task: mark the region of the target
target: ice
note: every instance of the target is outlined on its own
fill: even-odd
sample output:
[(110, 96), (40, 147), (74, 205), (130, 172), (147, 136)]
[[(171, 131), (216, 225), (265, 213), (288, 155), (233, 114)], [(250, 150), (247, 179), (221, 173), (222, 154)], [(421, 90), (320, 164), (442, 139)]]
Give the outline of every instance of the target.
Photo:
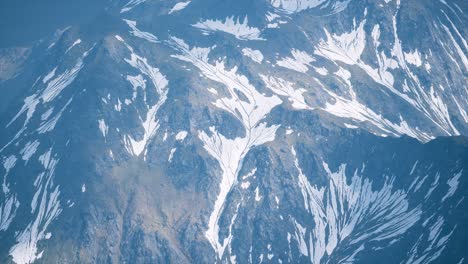
[[(39, 103), (46, 104), (50, 103), (59, 96), (63, 89), (64, 89), (74, 81), (80, 71), (83, 67), (83, 61), (88, 55), (91, 49), (85, 52), (84, 52), (82, 56), (78, 58), (74, 67), (65, 71), (57, 76), (55, 75), (49, 80), (47, 80), (47, 86), (43, 89), (39, 89), (32, 95), (25, 98), (24, 103), (20, 110), (7, 125), (8, 127), (19, 117), (26, 112), (26, 118), (21, 129), (16, 134), (14, 138), (0, 150), (0, 152), (2, 151), (21, 136), (26, 129), (30, 120), (33, 116)], [(44, 133), (52, 130), (55, 126), (64, 110), (70, 103), (73, 97), (71, 97), (59, 113), (55, 116), (46, 121), (42, 120), (40, 127), (36, 130), (40, 133)], [(50, 115), (51, 107), (45, 113), (41, 115), (41, 119), (48, 118)]]
[(444, 132), (448, 135), (458, 135), (459, 131), (455, 127), (452, 122), (447, 110), (447, 107), (442, 97), (438, 96), (431, 85), (431, 87), (428, 94), (426, 91), (417, 77), (407, 65), (402, 48), (402, 42), (397, 33), (397, 27), (396, 14), (393, 18), (393, 33), (395, 41), (391, 52), (397, 59), (399, 64), (410, 78), (412, 87), (411, 92), (415, 95), (415, 99), (411, 99), (398, 93), (395, 89), (389, 87), (390, 90), (404, 99), (425, 115)]
[(41, 121), (40, 127), (36, 130), (41, 134), (42, 134), (53, 130), (61, 117), (63, 113), (67, 108), (72, 101), (73, 99), (73, 97), (71, 97), (58, 113), (54, 116), (42, 122)]
[(7, 183), (7, 177), (11, 169), (15, 166), (17, 159), (13, 154), (8, 157), (3, 159), (3, 166), (6, 171), (3, 178), (2, 188), (3, 194), (3, 200), (0, 204), (0, 231), (4, 231), (7, 230), (12, 221), (16, 214), (16, 211), (19, 206), (19, 202), (17, 199), (15, 194), (10, 193), (9, 186)]
[(26, 127), (33, 115), (35, 111), (36, 107), (39, 103), (48, 103), (52, 101), (68, 86), (73, 82), (83, 67), (83, 62), (84, 58), (88, 55), (88, 52), (85, 52), (82, 57), (78, 58), (76, 64), (70, 69), (65, 70), (64, 72), (56, 76), (56, 71), (55, 69), (46, 76), (43, 81), (47, 84), (46, 88), (41, 91), (38, 91), (34, 94), (25, 98), (24, 104), (20, 110), (15, 116), (8, 124), (7, 126), (11, 125), (19, 116), (26, 112), (26, 118), (23, 127)]
[(332, 60), (341, 61), (347, 64), (356, 64), (360, 59), (365, 47), (365, 42), (366, 34), (364, 28), (365, 20), (358, 25), (358, 27), (354, 29), (349, 32), (344, 33), (340, 35), (334, 34), (329, 33), (327, 29), (324, 29), (327, 39), (327, 41), (320, 41), (318, 46), (315, 52), (318, 55), (328, 58)]
[[(156, 117), (158, 111), (167, 99), (168, 90), (168, 81), (165, 76), (161, 73), (159, 69), (150, 65), (145, 57), (142, 57), (134, 53), (134, 49), (124, 42), (131, 54), (129, 59), (125, 59), (126, 62), (136, 69), (140, 71), (141, 74), (133, 77), (131, 76), (127, 76), (127, 80), (129, 80), (133, 87), (134, 91), (133, 97), (136, 97), (137, 89), (139, 87), (143, 88), (144, 98), (147, 110), (146, 115), (139, 117), (144, 133), (140, 139), (135, 139), (132, 135), (127, 135), (126, 140), (127, 149), (135, 156), (140, 156), (146, 150), (147, 146), (153, 137), (154, 137), (159, 126), (159, 122)], [(154, 91), (158, 97), (157, 102), (153, 105), (149, 105), (146, 101), (146, 94)], [(142, 75), (146, 76), (150, 80), (154, 90), (145, 89), (146, 85)]]
[(262, 53), (258, 50), (254, 50), (249, 48), (243, 48), (242, 51), (243, 55), (248, 57), (252, 59), (254, 61), (258, 63), (260, 63), (262, 62), (264, 58)]
[(26, 143), (24, 147), (20, 152), (22, 156), (22, 159), (27, 163), (31, 157), (35, 154), (40, 143), (38, 142), (40, 141), (34, 140), (36, 141)]
[(277, 65), (286, 68), (293, 70), (298, 72), (305, 73), (307, 72), (311, 62), (315, 61), (315, 60), (312, 56), (307, 53), (306, 52), (295, 49), (294, 48), (291, 52), (292, 57), (286, 57), (281, 59), (277, 61)]
[(143, 90), (144, 92), (146, 89), (146, 81), (142, 75), (140, 73), (139, 75), (133, 76), (128, 75), (127, 78), (127, 79), (131, 84), (133, 88), (132, 101), (136, 99), (138, 91), (138, 89), (140, 86)]
[(267, 20), (270, 22), (276, 19), (281, 17), (281, 16), (275, 13), (268, 12), (266, 15)]
[(174, 154), (176, 150), (176, 148), (172, 148), (169, 155), (168, 160), (168, 162), (171, 162)]
[[(454, 37), (449, 29), (443, 24), (441, 24), (442, 27), (449, 37), (449, 38), (452, 42), (454, 48), (459, 57), (462, 61), (463, 65), (464, 65), (466, 70), (468, 70), (468, 59), (466, 54), (460, 46)], [(466, 42), (463, 43), (466, 45), (466, 43)], [(466, 47), (465, 45), (465, 49), (466, 49)], [(463, 37), (462, 39), (464, 40)]]
[(142, 3), (148, 1), (146, 0), (129, 0), (131, 1), (127, 2), (121, 10), (120, 13), (124, 13), (129, 11), (138, 5)]
[[(354, 25), (353, 29), (349, 32), (342, 33), (341, 35), (331, 34), (325, 29), (327, 40), (321, 40), (314, 53), (336, 62), (342, 62), (349, 65), (354, 65), (358, 66), (368, 74), (373, 80), (404, 100), (427, 117), (432, 122), (438, 126), (444, 133), (456, 135), (460, 133), (452, 123), (447, 110), (447, 105), (434, 89), (430, 89), (429, 93), (422, 87), (421, 83), (417, 77), (410, 69), (407, 64), (407, 59), (418, 64), (418, 52), (407, 54), (406, 59), (402, 47), (401, 41), (398, 36), (396, 28), (397, 26), (395, 17), (393, 17), (393, 30), (395, 41), (391, 53), (397, 60), (387, 57), (383, 51), (378, 51), (380, 44), (380, 28), (378, 24), (373, 26), (371, 35), (373, 44), (379, 67), (376, 69), (368, 65), (361, 59), (361, 55), (364, 50), (366, 43), (366, 33), (363, 28), (367, 20), (363, 20), (358, 26)], [(424, 132), (412, 127), (401, 117), (401, 124), (387, 124), (391, 123), (383, 117), (377, 114), (362, 103), (360, 103), (357, 97), (349, 99), (341, 98), (350, 102), (338, 108), (339, 101), (346, 103), (334, 96), (337, 101), (335, 104), (336, 108), (332, 107), (326, 108), (337, 115), (344, 117), (345, 116), (352, 117), (344, 112), (362, 113), (367, 112), (361, 119), (362, 123), (366, 120), (374, 124), (381, 123), (379, 128), (391, 126), (391, 130), (395, 131), (398, 134), (406, 134), (426, 142), (430, 137)], [(399, 67), (409, 76), (410, 82), (404, 81), (403, 90), (404, 94), (394, 87), (394, 78), (390, 71)]]
[(216, 89), (211, 87), (207, 89), (209, 92), (215, 95), (218, 95), (218, 93)]
[(46, 120), (52, 115), (54, 108), (52, 107), (48, 109), (41, 115), (41, 121), (45, 121)]
[(298, 245), (299, 251), (302, 255), (307, 256), (309, 256), (307, 244), (305, 238), (306, 240), (306, 231), (307, 229), (300, 224), (295, 220), (294, 219), (295, 229), (295, 233), (294, 237)]
[[(468, 50), (468, 45), (466, 40), (465, 40), (460, 32), (454, 24), (453, 22), (447, 14), (442, 10), (441, 11), (447, 19), (449, 22), (452, 28), (458, 37), (460, 39), (464, 49), (467, 50)], [(456, 7), (456, 4), (455, 5)]]
[(122, 104), (119, 98), (117, 99), (118, 101), (116, 105), (114, 105), (114, 109), (119, 112), (120, 112), (122, 108)]
[(209, 134), (204, 131), (199, 131), (199, 138), (204, 144), (204, 148), (211, 156), (217, 160), (222, 172), (219, 188), (219, 192), (215, 201), (213, 210), (208, 221), (208, 229), (205, 234), (220, 259), (231, 240), (230, 235), (221, 241), (219, 221), (224, 209), (226, 200), (228, 195), (238, 182), (239, 173), (242, 167), (243, 161), (248, 152), (255, 147), (274, 140), (279, 125), (269, 126), (262, 121), (274, 107), (280, 104), (281, 100), (275, 96), (267, 96), (258, 92), (245, 75), (237, 74), (237, 67), (226, 69), (224, 62), (219, 60), (212, 64), (207, 60), (211, 49), (195, 47), (191, 49), (183, 40), (173, 37), (172, 44), (181, 54), (174, 57), (191, 64), (200, 70), (202, 76), (220, 84), (216, 89), (225, 88), (229, 97), (218, 97), (214, 105), (220, 109), (232, 114), (244, 128), (246, 134), (242, 137), (227, 138), (214, 127), (210, 127)]
[(424, 197), (424, 198), (427, 202), (428, 199), (436, 188), (439, 186), (440, 174), (441, 173), (437, 172), (433, 182), (431, 184), (429, 189)]
[(50, 102), (56, 98), (61, 92), (65, 88), (73, 82), (82, 68), (83, 68), (83, 59), (80, 57), (74, 67), (69, 70), (66, 70), (61, 74), (54, 78), (49, 81), (47, 86), (40, 96), (44, 103)]
[(368, 122), (372, 124), (384, 134), (399, 135), (405, 134), (423, 141), (427, 141), (431, 139), (431, 136), (421, 131), (409, 127), (405, 120), (401, 120), (400, 124), (396, 124), (390, 121), (363, 104), (359, 102), (357, 98), (345, 98), (325, 88), (323, 89), (334, 99), (334, 103), (327, 102), (323, 110), (335, 116), (346, 118), (359, 122)]
[(454, 228), (444, 235), (443, 236), (445, 219), (442, 216), (434, 217), (434, 215), (427, 219), (425, 223), (430, 225), (423, 232), (418, 238), (416, 242), (412, 247), (408, 255), (407, 261), (402, 263), (410, 264), (417, 263), (430, 263), (440, 256), (442, 252), (445, 248), (449, 239), (452, 235), (455, 228)]
[(233, 16), (231, 17), (227, 17), (224, 21), (220, 20), (210, 20), (201, 21), (193, 25), (195, 27), (200, 29), (204, 32), (208, 34), (218, 31), (224, 32), (230, 34), (234, 36), (240, 40), (265, 40), (260, 37), (261, 31), (257, 28), (248, 26), (248, 19), (246, 15), (244, 19), (241, 23), (238, 17), (236, 21)]
[[(420, 219), (422, 212), (419, 207), (411, 209), (408, 200), (406, 192), (393, 188), (393, 179), (386, 179), (380, 189), (374, 189), (372, 181), (359, 175), (357, 169), (349, 181), (347, 180), (346, 171), (346, 165), (342, 164), (337, 172), (331, 172), (325, 162), (323, 166), (328, 178), (328, 184), (322, 187), (313, 186), (301, 170), (296, 152), (293, 147), (291, 151), (295, 161), (295, 165), (298, 171), (298, 181), (304, 200), (305, 210), (310, 213), (315, 225), (309, 228), (309, 238), (304, 231), (296, 233), (299, 245), (303, 247), (305, 242), (307, 245), (311, 263), (320, 263), (324, 257), (329, 256), (343, 243), (356, 249), (351, 258), (358, 253), (364, 245), (364, 241), (388, 241), (403, 234)], [(340, 263), (340, 259), (335, 260)]]
[(420, 67), (422, 64), (422, 60), (420, 54), (418, 50), (414, 50), (413, 52), (405, 53), (404, 52), (404, 56), (406, 60), (409, 64), (415, 65), (416, 67)]
[(465, 122), (468, 123), (468, 114), (466, 110), (464, 109), (463, 108), (455, 97), (452, 94), (452, 97), (460, 113), (460, 114)]
[(344, 125), (346, 128), (353, 129), (358, 129), (359, 127), (355, 125), (347, 124), (349, 123), (344, 123)]
[(144, 39), (150, 42), (155, 43), (159, 42), (157, 37), (154, 35), (148, 32), (145, 32), (138, 29), (136, 25), (137, 25), (136, 21), (135, 21), (124, 19), (124, 20), (127, 24), (132, 30), (130, 33), (136, 37), (143, 39)]
[(71, 49), (77, 45), (79, 45), (82, 41), (81, 39), (77, 39), (66, 51), (65, 53), (68, 53)]
[(329, 75), (328, 74), (328, 70), (326, 68), (322, 67), (318, 68), (314, 68), (316, 72), (323, 76)]
[(40, 173), (35, 182), (37, 189), (31, 204), (33, 219), (23, 230), (19, 230), (15, 236), (16, 240), (16, 244), (10, 249), (10, 253), (15, 263), (31, 263), (42, 257), (42, 251), (38, 253), (38, 242), (44, 239), (48, 239), (51, 237), (51, 233), (47, 232), (49, 225), (58, 217), (61, 212), (59, 197), (60, 193), (59, 186), (54, 185), (53, 178), (56, 166), (59, 160), (55, 158), (54, 159), (50, 153), (48, 154), (41, 155), (43, 164), (46, 167), (44, 172)]
[(47, 74), (43, 79), (43, 83), (46, 83), (55, 76), (55, 73), (57, 69), (57, 67), (55, 67), (52, 71)]
[(188, 132), (186, 131), (181, 131), (179, 132), (178, 132), (175, 138), (177, 139), (175, 140), (182, 141), (186, 138), (186, 137), (188, 134)]
[(242, 189), (246, 189), (249, 188), (250, 184), (250, 182), (246, 181), (248, 182), (243, 182), (241, 183), (241, 187)]
[(49, 168), (50, 164), (51, 160), (52, 162), (51, 156), (52, 158), (52, 150), (50, 147), (50, 149), (41, 155), (38, 160), (39, 160), (42, 165), (43, 165), (45, 169)]
[(12, 155), (9, 156), (3, 160), (3, 166), (6, 172), (5, 174), (8, 174), (10, 170), (14, 168), (15, 165), (17, 160), (16, 156)]
[[(328, 0), (270, 0), (270, 3), (273, 7), (278, 8), (288, 13), (295, 13), (303, 11), (307, 9), (313, 8), (320, 7), (328, 2)], [(350, 1), (346, 0), (347, 1), (336, 1), (334, 8), (334, 13), (339, 12), (345, 9)]]
[(253, 168), (249, 173), (243, 176), (242, 177), (243, 180), (245, 180), (249, 178), (254, 176), (257, 170), (257, 168)]
[(458, 187), (460, 178), (462, 175), (462, 171), (456, 173), (452, 178), (447, 181), (447, 185), (449, 186), (449, 189), (446, 194), (442, 199), (442, 203), (443, 202), (448, 198), (449, 198), (454, 195)]
[(99, 128), (104, 138), (108, 137), (107, 136), (108, 130), (109, 129), (105, 122), (105, 120), (101, 119), (99, 119), (98, 122)]
[(456, 127), (453, 124), (451, 120), (450, 115), (447, 104), (444, 101), (442, 95), (438, 94), (432, 85), (429, 90), (429, 95), (426, 95), (426, 103), (428, 103), (432, 111), (432, 115), (439, 120), (439, 124), (443, 124), (444, 129), (446, 130), (448, 134), (455, 135), (460, 135), (460, 133)]
[(379, 68), (375, 69), (365, 63), (361, 60), (361, 56), (364, 50), (366, 42), (366, 34), (364, 30), (364, 27), (366, 20), (363, 20), (358, 26), (349, 32), (344, 33), (340, 35), (331, 35), (326, 28), (325, 31), (328, 40), (321, 40), (314, 53), (334, 61), (339, 61), (349, 65), (357, 65), (367, 73), (373, 80), (387, 88), (397, 95), (411, 104), (413, 105), (417, 104), (412, 99), (393, 88), (394, 79), (389, 70), (397, 67), (397, 62), (394, 60), (386, 57), (385, 53), (378, 53), (377, 48), (380, 44), (379, 40), (380, 34), (380, 29), (378, 25), (373, 26), (372, 36)]
[(176, 3), (173, 7), (169, 12), (168, 14), (172, 14), (173, 13), (181, 10), (187, 7), (191, 2), (192, 1), (188, 1), (184, 2), (180, 2)]
[(293, 109), (304, 110), (311, 110), (312, 108), (306, 104), (303, 94), (307, 91), (305, 89), (301, 88), (296, 89), (293, 87), (293, 83), (282, 79), (278, 77), (260, 75), (266, 86), (270, 89), (276, 94), (280, 96), (284, 96), (288, 98), (292, 105)]
[(410, 174), (411, 176), (414, 172), (418, 164), (419, 160), (417, 160), (414, 164), (410, 172)]
[(257, 186), (255, 190), (255, 201), (258, 202), (262, 199), (262, 196), (260, 194), (258, 186)]
[(19, 202), (16, 197), (16, 196), (12, 195), (14, 196), (6, 196), (4, 201), (0, 205), (0, 231), (6, 231), (13, 220), (16, 214), (16, 211), (19, 206)]
[(115, 38), (120, 41), (123, 42), (124, 42), (123, 38), (118, 35), (115, 35)]

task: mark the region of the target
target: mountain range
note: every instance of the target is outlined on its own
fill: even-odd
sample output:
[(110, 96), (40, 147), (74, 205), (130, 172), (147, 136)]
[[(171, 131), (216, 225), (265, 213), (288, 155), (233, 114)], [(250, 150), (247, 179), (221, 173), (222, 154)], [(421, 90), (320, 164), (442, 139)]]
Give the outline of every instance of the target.
[(468, 24), (468, 2), (461, 0), (195, 0), (181, 1), (169, 0), (43, 1), (39, 3), (27, 0), (0, 4), (5, 19), (0, 26), (2, 38), (0, 45), (0, 155), (0, 263), (426, 263), (467, 263), (468, 229), (467, 187), (468, 145), (468, 45), (466, 39)]

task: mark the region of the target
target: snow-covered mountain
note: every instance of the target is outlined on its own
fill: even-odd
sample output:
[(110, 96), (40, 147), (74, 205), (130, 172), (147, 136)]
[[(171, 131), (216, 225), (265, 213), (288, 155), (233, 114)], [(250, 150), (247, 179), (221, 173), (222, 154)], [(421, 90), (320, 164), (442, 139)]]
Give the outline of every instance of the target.
[[(53, 12), (65, 22), (52, 23), (39, 40), (26, 40), (0, 47), (0, 171), (0, 263), (380, 263), (465, 263), (468, 259), (467, 201), (468, 129), (468, 46), (467, 42), (468, 6), (467, 1), (421, 0), (229, 0), (225, 1), (205, 0), (116, 0), (77, 4), (76, 11), (89, 9), (88, 18), (77, 19), (62, 7)], [(26, 26), (11, 24), (20, 32)]]

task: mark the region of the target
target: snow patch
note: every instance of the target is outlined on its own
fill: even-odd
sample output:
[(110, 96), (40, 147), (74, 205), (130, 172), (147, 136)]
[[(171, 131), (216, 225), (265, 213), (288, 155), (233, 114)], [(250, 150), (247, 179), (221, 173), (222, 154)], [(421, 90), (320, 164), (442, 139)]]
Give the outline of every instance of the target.
[(286, 57), (281, 59), (277, 61), (277, 65), (286, 68), (293, 70), (298, 72), (305, 73), (307, 72), (311, 62), (315, 61), (315, 59), (310, 55), (306, 52), (295, 49), (294, 48), (291, 52), (292, 57)]
[(0, 204), (0, 231), (6, 231), (16, 215), (16, 211), (19, 206), (19, 202), (17, 199), (15, 194), (10, 193), (9, 186), (7, 182), (7, 177), (11, 169), (16, 165), (17, 159), (13, 154), (8, 157), (3, 159), (3, 166), (6, 171), (3, 178), (2, 188), (3, 194), (3, 200)]
[(83, 60), (88, 54), (88, 52), (85, 52), (82, 57), (79, 58), (73, 68), (65, 70), (63, 73), (53, 78), (55, 75), (55, 70), (53, 70), (53, 74), (49, 72), (50, 76), (47, 79), (48, 83), (45, 89), (30, 96), (26, 97), (24, 104), (20, 110), (15, 116), (8, 124), (7, 126), (11, 125), (19, 116), (26, 112), (26, 119), (23, 126), (26, 126), (33, 115), (35, 111), (36, 107), (40, 102), (44, 103), (48, 103), (52, 101), (69, 85), (74, 81), (80, 71), (83, 67)]
[(188, 134), (188, 132), (186, 131), (181, 131), (176, 135), (175, 139), (176, 137), (176, 140), (181, 141), (183, 141), (186, 137)]
[(236, 21), (233, 16), (231, 17), (227, 17), (224, 21), (220, 20), (210, 20), (200, 21), (192, 26), (201, 29), (204, 33), (209, 34), (218, 31), (224, 32), (230, 34), (234, 36), (240, 40), (265, 40), (260, 37), (261, 31), (257, 28), (248, 26), (248, 20), (247, 15), (241, 23), (238, 17)]
[(258, 185), (255, 190), (255, 201), (258, 202), (262, 199), (262, 195), (261, 197)]
[(99, 128), (104, 138), (106, 138), (108, 133), (108, 127), (105, 122), (105, 120), (101, 119), (99, 121), (98, 119)]
[(282, 79), (271, 76), (260, 75), (260, 76), (267, 87), (273, 91), (276, 94), (280, 96), (284, 96), (288, 98), (292, 105), (293, 109), (304, 110), (311, 110), (312, 108), (306, 104), (303, 94), (307, 91), (302, 88), (295, 89), (293, 86), (293, 83)]
[(262, 62), (264, 58), (263, 54), (259, 50), (255, 50), (248, 48), (243, 48), (242, 51), (244, 56), (246, 56), (250, 58), (254, 61), (258, 63), (260, 63)]
[(168, 14), (172, 14), (173, 13), (181, 10), (187, 7), (191, 2), (192, 1), (188, 1), (184, 2), (180, 2), (176, 3), (173, 7), (169, 12)]
[(275, 96), (267, 96), (257, 91), (246, 76), (237, 73), (237, 67), (226, 69), (224, 62), (219, 60), (212, 64), (207, 61), (211, 48), (201, 48), (195, 47), (191, 49), (183, 40), (173, 37), (172, 44), (181, 54), (172, 56), (183, 61), (188, 62), (200, 70), (203, 77), (223, 85), (229, 97), (219, 97), (213, 105), (231, 114), (240, 122), (245, 131), (244, 137), (227, 138), (214, 127), (209, 127), (209, 132), (199, 131), (199, 138), (204, 143), (204, 147), (208, 154), (217, 160), (222, 172), (220, 179), (220, 189), (208, 222), (208, 229), (205, 234), (208, 240), (220, 258), (221, 258), (232, 237), (230, 227), (227, 236), (221, 240), (219, 221), (224, 210), (227, 196), (238, 182), (239, 173), (242, 167), (243, 161), (248, 152), (255, 147), (274, 140), (279, 125), (269, 126), (262, 121), (274, 107), (280, 104), (281, 100)]
[(443, 202), (448, 198), (449, 198), (454, 195), (458, 187), (460, 178), (462, 174), (462, 171), (461, 171), (457, 173), (452, 178), (447, 181), (447, 185), (449, 186), (449, 189), (446, 194), (442, 199), (442, 203)]
[[(295, 165), (298, 171), (298, 182), (304, 201), (304, 208), (309, 213), (315, 224), (313, 227), (307, 228), (298, 225), (297, 239), (303, 255), (309, 255), (311, 263), (320, 263), (324, 257), (329, 256), (342, 244), (354, 248), (355, 252), (351, 258), (363, 249), (364, 241), (389, 241), (403, 234), (420, 219), (422, 212), (419, 207), (411, 209), (408, 201), (407, 194), (402, 190), (395, 189), (393, 185), (393, 179), (386, 179), (380, 189), (374, 189), (373, 182), (360, 176), (356, 170), (350, 181), (346, 179), (346, 164), (342, 164), (337, 172), (331, 172), (327, 164), (323, 162), (323, 167), (327, 174), (328, 184), (322, 187), (313, 186), (301, 170), (294, 147), (291, 151), (295, 161)], [(345, 262), (350, 261), (349, 256), (336, 262)], [(303, 229), (309, 229), (308, 233)]]
[(250, 182), (246, 181), (241, 183), (241, 187), (242, 189), (246, 189), (250, 186)]
[(157, 37), (151, 33), (142, 31), (135, 26), (137, 25), (136, 21), (129, 20), (125, 19), (123, 19), (132, 30), (130, 33), (134, 36), (139, 38), (144, 39), (148, 41), (153, 43), (157, 43), (158, 41)]
[(328, 70), (326, 68), (322, 67), (318, 68), (314, 68), (316, 72), (323, 76), (329, 75), (328, 74)]
[(124, 13), (129, 11), (138, 5), (147, 1), (148, 0), (129, 0), (131, 1), (127, 2), (121, 10), (120, 13)]
[(65, 53), (68, 53), (71, 49), (77, 45), (79, 45), (82, 41), (81, 39), (77, 39), (66, 51)]
[(22, 159), (27, 163), (31, 157), (35, 154), (40, 143), (38, 142), (40, 141), (34, 140), (36, 141), (26, 143), (26, 144), (22, 150), (20, 152), (21, 156), (22, 154)]
[[(157, 102), (152, 106), (147, 104), (146, 99), (145, 100), (147, 111), (145, 116), (139, 116), (143, 130), (143, 135), (140, 139), (136, 139), (129, 135), (126, 136), (126, 149), (132, 154), (139, 157), (145, 150), (150, 140), (154, 137), (156, 132), (159, 127), (159, 122), (156, 118), (157, 112), (167, 99), (168, 90), (168, 81), (158, 68), (151, 66), (148, 62), (146, 58), (140, 56), (133, 52), (133, 48), (125, 43), (131, 53), (131, 57), (125, 61), (145, 76), (150, 79), (158, 98)], [(127, 76), (127, 78), (131, 83), (135, 91), (139, 87), (145, 88), (146, 86), (140, 74), (135, 77)]]
[(413, 52), (405, 53), (404, 54), (405, 60), (409, 63), (416, 66), (416, 67), (420, 67), (422, 64), (422, 62), (420, 54), (418, 50), (414, 50)]
[(51, 71), (44, 77), (42, 81), (44, 82), (42, 83), (46, 83), (55, 76), (55, 73), (57, 69), (57, 67), (56, 67)]
[(176, 148), (172, 148), (169, 155), (168, 160), (168, 162), (171, 162), (174, 154), (176, 150)]
[(43, 251), (38, 253), (38, 247), (37, 243), (41, 240), (48, 239), (51, 237), (51, 233), (47, 232), (49, 226), (59, 215), (62, 211), (59, 198), (60, 194), (59, 186), (54, 186), (53, 175), (54, 177), (55, 168), (59, 161), (50, 154), (41, 155), (40, 159), (45, 167), (45, 171), (44, 171), (38, 175), (34, 183), (36, 190), (31, 204), (33, 220), (27, 225), (25, 229), (19, 231), (15, 236), (16, 240), (16, 244), (10, 249), (10, 253), (15, 263), (32, 263), (41, 257)]
[(330, 7), (332, 13), (337, 13), (342, 11), (346, 8), (350, 1), (350, 0), (333, 1), (327, 0), (270, 0), (270, 4), (274, 7), (279, 9), (289, 14), (296, 13), (309, 9), (314, 8), (319, 8)]

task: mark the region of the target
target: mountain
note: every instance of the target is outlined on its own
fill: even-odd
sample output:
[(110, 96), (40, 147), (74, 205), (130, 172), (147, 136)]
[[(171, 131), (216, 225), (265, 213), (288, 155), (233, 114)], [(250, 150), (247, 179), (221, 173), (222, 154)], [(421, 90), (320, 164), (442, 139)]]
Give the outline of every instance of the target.
[[(430, 0), (231, 0), (221, 1), (125, 0), (78, 2), (45, 0), (41, 3), (0, 3), (0, 11), (8, 14), (0, 28), (4, 42), (0, 47), (0, 173), (3, 185), (0, 194), (0, 263), (399, 263), (465, 263), (468, 259), (467, 201), (468, 129), (468, 84), (467, 1)], [(27, 17), (29, 22), (18, 25), (19, 17)]]

